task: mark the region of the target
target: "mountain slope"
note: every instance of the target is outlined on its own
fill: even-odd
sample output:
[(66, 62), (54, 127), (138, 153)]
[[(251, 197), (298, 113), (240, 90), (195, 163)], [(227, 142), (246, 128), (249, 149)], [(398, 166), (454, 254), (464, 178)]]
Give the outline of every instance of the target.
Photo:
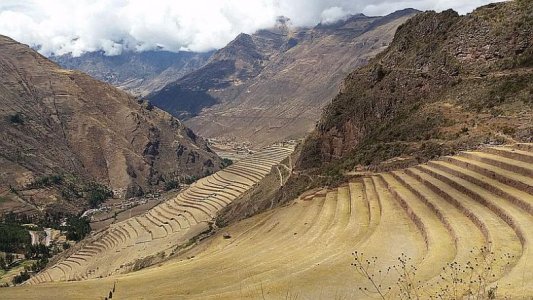
[[(199, 242), (196, 246), (152, 267), (125, 275), (121, 274), (106, 278), (96, 278), (103, 271), (117, 272), (112, 266), (118, 262), (100, 253), (110, 253), (122, 260), (147, 250), (131, 251), (146, 241), (138, 233), (145, 232), (137, 222), (132, 222), (131, 227), (118, 227), (62, 262), (32, 278), (25, 286), (2, 289), (2, 299), (55, 299), (59, 293), (70, 299), (91, 299), (108, 296), (112, 290), (112, 299), (242, 299), (340, 299), (375, 299), (379, 292), (395, 299), (417, 295), (422, 299), (466, 299), (474, 293), (480, 299), (530, 299), (533, 294), (533, 273), (527, 271), (533, 267), (533, 252), (529, 251), (533, 236), (533, 185), (533, 144), (520, 144), (512, 146), (491, 147), (447, 157), (400, 171), (370, 174), (350, 179), (348, 183), (335, 188), (311, 190), (287, 205), (236, 223)], [(161, 227), (177, 228), (177, 223), (170, 221), (157, 228), (167, 209), (160, 208), (144, 226), (159, 236), (165, 232)], [(102, 260), (98, 269), (74, 276), (83, 266), (98, 259)], [(198, 204), (215, 201), (196, 199), (191, 202)], [(53, 280), (80, 280), (68, 282), (49, 282)], [(165, 256), (161, 251), (154, 260)]]
[(199, 68), (207, 62), (212, 52), (203, 53), (183, 52), (176, 53), (165, 51), (147, 51), (142, 53), (130, 52), (125, 52), (119, 55), (113, 56), (107, 56), (100, 52), (92, 52), (86, 53), (78, 57), (73, 57), (69, 55), (53, 56), (49, 58), (54, 61), (64, 68), (79, 70), (88, 74), (98, 79), (114, 85), (135, 95), (143, 96), (160, 89), (170, 83)]
[[(63, 70), (28, 47), (0, 35), (0, 123), (2, 130), (0, 134), (0, 185), (2, 189), (9, 185), (17, 189), (26, 187), (40, 177), (54, 175), (71, 175), (83, 181), (96, 181), (128, 195), (135, 194), (142, 190), (149, 190), (166, 180), (184, 176), (202, 176), (220, 168), (220, 158), (209, 149), (204, 141), (170, 115), (145, 103), (139, 103), (130, 95), (80, 72)], [(62, 198), (59, 192), (49, 196), (53, 199)]]
[(322, 108), (337, 92), (339, 82), (355, 67), (363, 64), (369, 59), (384, 49), (390, 41), (397, 27), (414, 14), (415, 10), (404, 10), (386, 17), (368, 17), (361, 15), (353, 16), (347, 20), (327, 25), (319, 25), (311, 29), (290, 27), (285, 20), (280, 20), (278, 27), (272, 30), (263, 30), (251, 35), (240, 35), (230, 44), (216, 53), (207, 65), (177, 81), (158, 92), (148, 96), (154, 104), (182, 118), (190, 118), (185, 122), (205, 137), (236, 137), (242, 140), (250, 140), (260, 145), (268, 144), (273, 141), (303, 136), (313, 128)]
[(212, 106), (224, 100), (212, 93), (219, 91), (231, 90), (234, 86), (239, 86), (260, 74), (270, 59), (284, 48), (289, 38), (289, 29), (285, 19), (280, 18), (276, 27), (269, 30), (260, 30), (255, 35), (241, 34), (225, 47), (217, 51), (206, 65), (201, 68), (166, 86), (161, 90), (147, 96), (155, 105), (182, 119), (188, 119), (199, 114), (203, 108)]
[(529, 1), (515, 1), (485, 6), (466, 16), (460, 16), (451, 10), (440, 13), (429, 12), (416, 16), (404, 24), (398, 31), (390, 47), (364, 67), (358, 69), (348, 76), (343, 85), (343, 89), (326, 109), (316, 129), (304, 145), (299, 165), (299, 169), (313, 169), (330, 162), (329, 174), (337, 176), (343, 170), (349, 170), (358, 165), (368, 165), (384, 169), (415, 164), (438, 156), (454, 153), (457, 149), (474, 148), (481, 144), (498, 144), (519, 141), (531, 142), (533, 138), (533, 42), (532, 9)]

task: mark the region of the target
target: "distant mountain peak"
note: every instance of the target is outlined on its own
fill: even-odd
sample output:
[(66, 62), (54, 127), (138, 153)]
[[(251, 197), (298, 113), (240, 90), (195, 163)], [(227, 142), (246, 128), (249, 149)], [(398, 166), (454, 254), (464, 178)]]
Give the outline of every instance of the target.
[(291, 27), (287, 18), (279, 18), (278, 27), (260, 30), (250, 35), (241, 34), (226, 46), (218, 51), (205, 66), (149, 96), (154, 104), (186, 120), (185, 122), (205, 136), (212, 137), (223, 136), (255, 141), (262, 145), (288, 138), (301, 137), (311, 130), (324, 104), (335, 95), (342, 78), (355, 67), (361, 65), (370, 57), (382, 51), (391, 40), (395, 29), (410, 16), (400, 16), (379, 24), (380, 17), (369, 17), (359, 14), (329, 26), (306, 28)]

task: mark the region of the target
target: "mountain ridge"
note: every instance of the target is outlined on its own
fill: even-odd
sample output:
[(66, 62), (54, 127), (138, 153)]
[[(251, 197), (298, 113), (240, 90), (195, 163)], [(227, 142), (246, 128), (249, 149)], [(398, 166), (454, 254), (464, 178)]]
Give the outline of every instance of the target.
[[(215, 53), (209, 63), (148, 97), (154, 104), (185, 120), (186, 124), (202, 135), (208, 137), (223, 137), (251, 141), (260, 146), (276, 141), (302, 137), (310, 131), (319, 117), (321, 108), (335, 95), (342, 80), (352, 69), (364, 63), (371, 57), (383, 50), (390, 41), (397, 27), (417, 11), (411, 10), (403, 10), (385, 17), (369, 17), (358, 15), (327, 26), (316, 26), (312, 28), (299, 28), (281, 27), (273, 31), (263, 30), (251, 35), (241, 35), (226, 47), (221, 49)], [(234, 55), (242, 50), (244, 44), (249, 52), (244, 55)], [(199, 96), (192, 100), (186, 93), (195, 93)], [(206, 85), (206, 78), (216, 82)], [(256, 49), (262, 51), (258, 56)]]
[(317, 172), (326, 172), (338, 178), (343, 171), (364, 167), (383, 169), (396, 168), (423, 162), (438, 156), (452, 154), (461, 149), (474, 149), (480, 145), (489, 143), (496, 144), (518, 142), (530, 142), (533, 135), (531, 97), (532, 55), (530, 9), (524, 0), (488, 5), (480, 8), (463, 17), (451, 10), (440, 13), (428, 12), (416, 16), (400, 27), (388, 49), (372, 60), (369, 64), (354, 71), (344, 81), (342, 90), (326, 108), (315, 130), (304, 144), (299, 164), (300, 170), (311, 170), (318, 167)]
[(144, 96), (152, 92), (160, 89), (169, 83), (180, 78), (204, 65), (214, 52), (197, 53), (182, 51), (177, 53), (173, 52), (158, 50), (139, 52), (127, 51), (115, 56), (106, 56), (102, 51), (85, 53), (78, 57), (74, 57), (69, 54), (57, 56), (52, 55), (50, 59), (67, 69), (74, 69), (82, 71), (98, 79), (114, 85), (137, 96)]
[[(3, 129), (0, 135), (0, 160), (3, 167), (0, 177), (1, 188), (23, 191), (42, 178), (48, 176), (73, 176), (82, 181), (95, 181), (117, 191), (126, 197), (157, 188), (166, 181), (188, 176), (201, 177), (222, 167), (220, 158), (210, 150), (205, 141), (170, 115), (108, 84), (96, 80), (81, 72), (65, 70), (28, 47), (4, 36), (0, 36), (0, 88), (1, 96), (0, 123)], [(36, 201), (42, 196), (45, 204), (65, 200), (59, 187), (51, 186), (29, 196)]]

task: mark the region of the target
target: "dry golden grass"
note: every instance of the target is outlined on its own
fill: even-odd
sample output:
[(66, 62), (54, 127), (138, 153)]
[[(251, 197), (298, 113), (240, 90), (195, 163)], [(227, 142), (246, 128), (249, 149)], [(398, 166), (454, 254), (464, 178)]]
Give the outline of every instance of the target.
[[(298, 199), (290, 204), (245, 220), (228, 227), (177, 258), (163, 264), (128, 274), (82, 281), (38, 284), (0, 290), (1, 299), (55, 299), (58, 295), (72, 299), (96, 299), (106, 297), (116, 280), (114, 299), (361, 299), (374, 297), (372, 283), (352, 266), (354, 250), (368, 258), (373, 257), (371, 274), (383, 277), (378, 280), (383, 287), (391, 287), (385, 298), (400, 299), (402, 291), (397, 284), (397, 276), (382, 276), (388, 267), (396, 265), (399, 257), (415, 268), (412, 281), (421, 300), (442, 292), (456, 267), (477, 263), (491, 268), (483, 274), (485, 291), (497, 286), (495, 298), (529, 299), (533, 294), (533, 254), (530, 249), (533, 233), (533, 145), (522, 144), (505, 147), (490, 147), (480, 151), (464, 153), (400, 171), (363, 176), (335, 189), (316, 191)], [(453, 289), (451, 285), (449, 291), (457, 291), (457, 300), (466, 291), (463, 285)], [(451, 292), (443, 298), (454, 298)], [(482, 258), (488, 263), (479, 263)]]

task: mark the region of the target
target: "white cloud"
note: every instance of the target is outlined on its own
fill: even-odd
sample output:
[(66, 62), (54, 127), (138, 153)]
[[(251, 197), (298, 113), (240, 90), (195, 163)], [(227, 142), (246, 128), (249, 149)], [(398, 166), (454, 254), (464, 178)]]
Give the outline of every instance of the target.
[(329, 23), (343, 18), (350, 14), (362, 12), (369, 15), (383, 15), (399, 9), (411, 7), (423, 10), (431, 9), (438, 10), (453, 8), (462, 13), (468, 12), (478, 6), (495, 1), (487, 0), (332, 0), (84, 0), (0, 0), (0, 33), (27, 44), (40, 47), (40, 52), (46, 55), (70, 53), (79, 55), (87, 51), (103, 50), (108, 55), (116, 55), (127, 49), (138, 51), (161, 48), (171, 51), (185, 50), (198, 51), (205, 51), (222, 47), (241, 32), (252, 33), (259, 29), (273, 26), (278, 15), (288, 16), (295, 26), (311, 26), (320, 22)]
[(349, 13), (345, 11), (342, 7), (334, 6), (323, 11), (321, 14), (320, 22), (324, 24), (327, 24), (332, 23), (347, 17)]

